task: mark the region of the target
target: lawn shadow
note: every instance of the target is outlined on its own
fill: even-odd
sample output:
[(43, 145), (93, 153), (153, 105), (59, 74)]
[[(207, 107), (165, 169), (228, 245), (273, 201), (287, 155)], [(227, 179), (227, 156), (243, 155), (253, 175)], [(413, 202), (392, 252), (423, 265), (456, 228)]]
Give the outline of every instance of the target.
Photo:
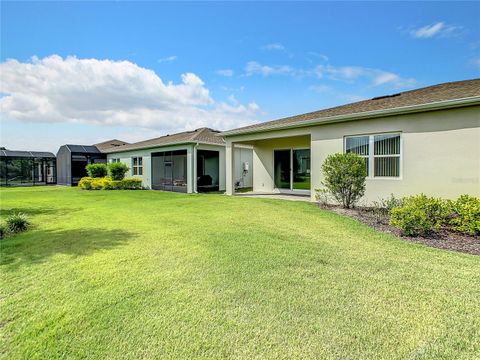
[(13, 214), (22, 213), (30, 216), (41, 215), (54, 215), (60, 213), (67, 213), (82, 210), (81, 208), (60, 208), (54, 207), (56, 208), (44, 207), (17, 207), (13, 208), (6, 208), (0, 209), (0, 217), (3, 218)]
[(4, 266), (9, 270), (14, 270), (20, 266), (43, 262), (58, 254), (64, 254), (74, 257), (87, 256), (96, 252), (111, 249), (122, 245), (136, 237), (135, 233), (122, 230), (107, 230), (100, 228), (90, 228), (88, 229), (78, 229), (66, 230), (62, 229), (44, 230), (33, 230), (0, 240), (0, 266)]

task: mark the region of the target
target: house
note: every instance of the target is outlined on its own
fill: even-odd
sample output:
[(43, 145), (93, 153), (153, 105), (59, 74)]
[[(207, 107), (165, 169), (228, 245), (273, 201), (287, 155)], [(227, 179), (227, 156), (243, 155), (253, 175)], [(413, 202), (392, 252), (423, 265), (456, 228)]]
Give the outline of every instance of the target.
[(81, 145), (67, 144), (60, 147), (57, 153), (57, 184), (69, 186), (77, 186), (80, 179), (83, 177), (87, 176), (86, 167), (88, 164), (101, 163), (107, 163), (107, 157), (103, 150), (113, 148), (120, 146), (126, 145), (129, 143), (115, 139), (114, 139), (92, 145)]
[(56, 184), (55, 155), (49, 152), (27, 151), (19, 151), (2, 148), (0, 151), (0, 186), (24, 186), (41, 185)]
[(221, 133), (226, 142), (226, 194), (235, 194), (235, 178), (234, 171), (237, 161), (235, 149), (239, 146), (250, 145), (253, 149), (253, 193), (281, 193), (304, 194), (315, 200), (315, 189), (321, 188), (323, 178), (321, 166), (327, 156), (334, 153), (353, 152), (364, 158), (368, 173), (364, 202), (368, 203), (393, 194), (398, 197), (421, 193), (446, 198), (454, 198), (463, 193), (480, 196), (480, 79), (446, 83), (391, 95), (378, 97), (368, 100), (239, 128)]
[[(200, 128), (198, 129), (164, 136), (135, 143), (118, 146), (102, 148), (102, 153), (106, 154), (108, 162), (123, 162), (130, 168), (128, 176), (138, 177), (143, 180), (143, 186), (152, 189), (188, 193), (212, 191), (225, 191), (225, 143), (218, 131), (208, 128)], [(252, 177), (248, 167), (252, 162), (252, 150), (249, 145), (236, 147), (237, 164), (232, 168), (232, 187), (252, 187)]]

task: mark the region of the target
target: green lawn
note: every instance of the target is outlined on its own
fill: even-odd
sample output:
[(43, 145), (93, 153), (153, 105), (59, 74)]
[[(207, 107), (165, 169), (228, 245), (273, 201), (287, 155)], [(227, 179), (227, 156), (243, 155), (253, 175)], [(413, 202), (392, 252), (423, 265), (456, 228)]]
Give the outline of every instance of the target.
[(16, 210), (28, 213), (34, 226), (31, 230), (1, 241), (0, 356), (6, 359), (94, 358), (98, 359), (183, 358), (251, 358), (424, 359), (480, 358), (480, 257), (434, 249), (406, 242), (378, 232), (351, 219), (321, 210), (309, 203), (210, 195), (189, 195), (144, 191), (81, 191), (74, 188), (38, 187), (0, 189), (2, 216)]

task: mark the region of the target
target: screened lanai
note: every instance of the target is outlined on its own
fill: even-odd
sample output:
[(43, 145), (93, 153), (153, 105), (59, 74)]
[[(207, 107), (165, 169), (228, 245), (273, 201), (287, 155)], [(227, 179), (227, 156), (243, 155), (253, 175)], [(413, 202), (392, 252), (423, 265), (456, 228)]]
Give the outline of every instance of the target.
[(60, 147), (57, 153), (57, 181), (59, 185), (76, 186), (82, 177), (87, 176), (86, 167), (88, 164), (99, 163), (106, 163), (106, 155), (101, 152), (96, 146), (88, 145), (74, 145), (68, 144)]
[(5, 150), (0, 150), (0, 186), (23, 186), (56, 184), (56, 163), (55, 154), (48, 152), (24, 151)]

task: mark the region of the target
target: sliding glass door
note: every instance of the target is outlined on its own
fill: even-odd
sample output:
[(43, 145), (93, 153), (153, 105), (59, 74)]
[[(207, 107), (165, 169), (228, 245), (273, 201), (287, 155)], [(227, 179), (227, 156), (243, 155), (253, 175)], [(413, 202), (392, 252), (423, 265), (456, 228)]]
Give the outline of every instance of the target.
[(291, 150), (274, 150), (274, 179), (275, 187), (279, 189), (290, 189), (291, 177), (291, 169), (290, 165), (291, 157)]
[(299, 190), (310, 191), (310, 149), (289, 149), (287, 150), (274, 150), (274, 180), (275, 188), (288, 191)]

